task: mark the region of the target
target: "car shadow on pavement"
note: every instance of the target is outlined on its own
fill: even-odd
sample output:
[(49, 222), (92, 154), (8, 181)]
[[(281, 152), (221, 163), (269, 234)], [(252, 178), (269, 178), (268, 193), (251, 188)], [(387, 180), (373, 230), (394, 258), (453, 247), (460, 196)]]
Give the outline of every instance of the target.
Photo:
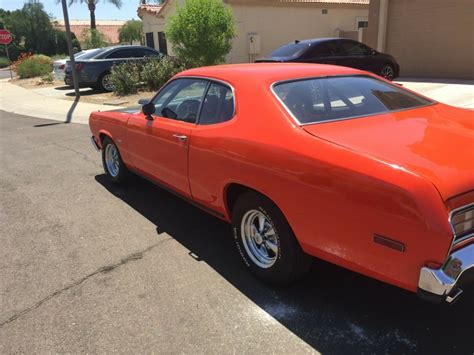
[(126, 203), (156, 226), (158, 234), (165, 232), (190, 251), (190, 256), (200, 262), (205, 262), (253, 302), (297, 336), (318, 351), (325, 354), (392, 353), (403, 353), (472, 354), (474, 349), (473, 342), (474, 316), (474, 298), (472, 293), (465, 294), (454, 306), (429, 304), (419, 299), (413, 294), (346, 270), (317, 259), (308, 277), (289, 288), (269, 287), (252, 277), (243, 265), (234, 245), (230, 226), (147, 181), (136, 176), (127, 187), (118, 187), (110, 183), (104, 175), (98, 175), (95, 180), (116, 197)]

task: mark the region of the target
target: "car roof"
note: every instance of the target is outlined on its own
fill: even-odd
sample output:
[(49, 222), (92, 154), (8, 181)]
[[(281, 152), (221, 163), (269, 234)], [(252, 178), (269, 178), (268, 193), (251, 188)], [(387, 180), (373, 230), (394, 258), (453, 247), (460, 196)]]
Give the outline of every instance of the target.
[(343, 75), (354, 75), (366, 73), (356, 69), (345, 67), (332, 65), (316, 64), (294, 63), (252, 63), (248, 64), (232, 64), (204, 67), (187, 70), (177, 75), (180, 76), (197, 76), (220, 80), (228, 82), (233, 85), (237, 85), (243, 82), (261, 82), (270, 83), (308, 77), (319, 77)]
[[(309, 39), (297, 40), (299, 44), (300, 43), (308, 43), (313, 44), (325, 42), (330, 41), (342, 40), (346, 38), (335, 37), (337, 38), (326, 37), (328, 38), (317, 38)], [(295, 43), (294, 41), (293, 43)], [(291, 44), (290, 42), (289, 44)]]
[(117, 45), (115, 46), (103, 47), (104, 51), (107, 51), (117, 49), (142, 48), (150, 49), (155, 51), (156, 50), (152, 48), (147, 46), (137, 45)]

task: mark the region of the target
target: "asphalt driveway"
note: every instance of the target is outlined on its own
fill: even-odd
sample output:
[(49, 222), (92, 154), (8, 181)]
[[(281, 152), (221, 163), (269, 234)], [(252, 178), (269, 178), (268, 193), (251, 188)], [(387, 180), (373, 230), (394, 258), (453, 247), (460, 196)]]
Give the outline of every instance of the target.
[(317, 262), (308, 278), (291, 288), (283, 289), (270, 288), (253, 279), (244, 269), (234, 248), (229, 226), (138, 177), (128, 188), (117, 188), (109, 184), (102, 173), (99, 155), (90, 147), (88, 126), (65, 124), (0, 112), (0, 353), (90, 352), (225, 353), (274, 353), (295, 354), (317, 352), (328, 354), (389, 353), (474, 354), (474, 296), (468, 293), (454, 306), (426, 304), (409, 293), (322, 262)]

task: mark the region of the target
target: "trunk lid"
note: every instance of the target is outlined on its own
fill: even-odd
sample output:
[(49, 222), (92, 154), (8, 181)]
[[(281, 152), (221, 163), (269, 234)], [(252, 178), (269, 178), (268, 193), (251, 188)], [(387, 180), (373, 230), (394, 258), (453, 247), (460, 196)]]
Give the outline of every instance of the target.
[(436, 104), (427, 107), (373, 116), (303, 126), (303, 129), (312, 135), (385, 162), (399, 166), (428, 179), (435, 185), (444, 200), (474, 189), (474, 111), (452, 107), (442, 104)]

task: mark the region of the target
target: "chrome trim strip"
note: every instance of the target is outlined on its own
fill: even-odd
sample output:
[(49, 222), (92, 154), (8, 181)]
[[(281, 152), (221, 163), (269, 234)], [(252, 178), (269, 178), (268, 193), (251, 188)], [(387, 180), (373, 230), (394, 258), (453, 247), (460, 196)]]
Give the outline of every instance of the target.
[[(368, 117), (379, 115), (388, 114), (411, 110), (432, 106), (438, 104), (438, 102), (432, 99), (423, 96), (411, 91), (407, 90), (402, 87), (398, 85), (392, 84), (385, 81), (379, 79), (373, 76), (364, 74), (351, 74), (347, 75), (345, 74), (343, 75), (317, 76), (305, 77), (293, 79), (283, 80), (274, 82), (270, 85), (270, 89), (273, 94), (282, 105), (295, 122), (301, 127), (308, 125), (321, 124), (333, 122), (342, 121), (359, 118)], [(430, 102), (429, 104), (421, 106), (390, 111), (353, 116), (336, 119), (321, 121), (317, 122), (303, 123), (298, 120), (288, 108), (274, 90), (274, 87), (280, 84), (301, 81), (316, 79), (335, 78), (339, 77), (365, 77), (377, 80), (387, 85), (419, 97)]]
[(474, 243), (458, 250), (451, 254), (443, 266), (439, 269), (433, 269), (426, 267), (421, 268), (418, 286), (421, 289), (436, 295), (445, 297), (449, 296), (451, 292), (456, 290), (457, 283), (461, 277), (465, 272), (474, 270)]

